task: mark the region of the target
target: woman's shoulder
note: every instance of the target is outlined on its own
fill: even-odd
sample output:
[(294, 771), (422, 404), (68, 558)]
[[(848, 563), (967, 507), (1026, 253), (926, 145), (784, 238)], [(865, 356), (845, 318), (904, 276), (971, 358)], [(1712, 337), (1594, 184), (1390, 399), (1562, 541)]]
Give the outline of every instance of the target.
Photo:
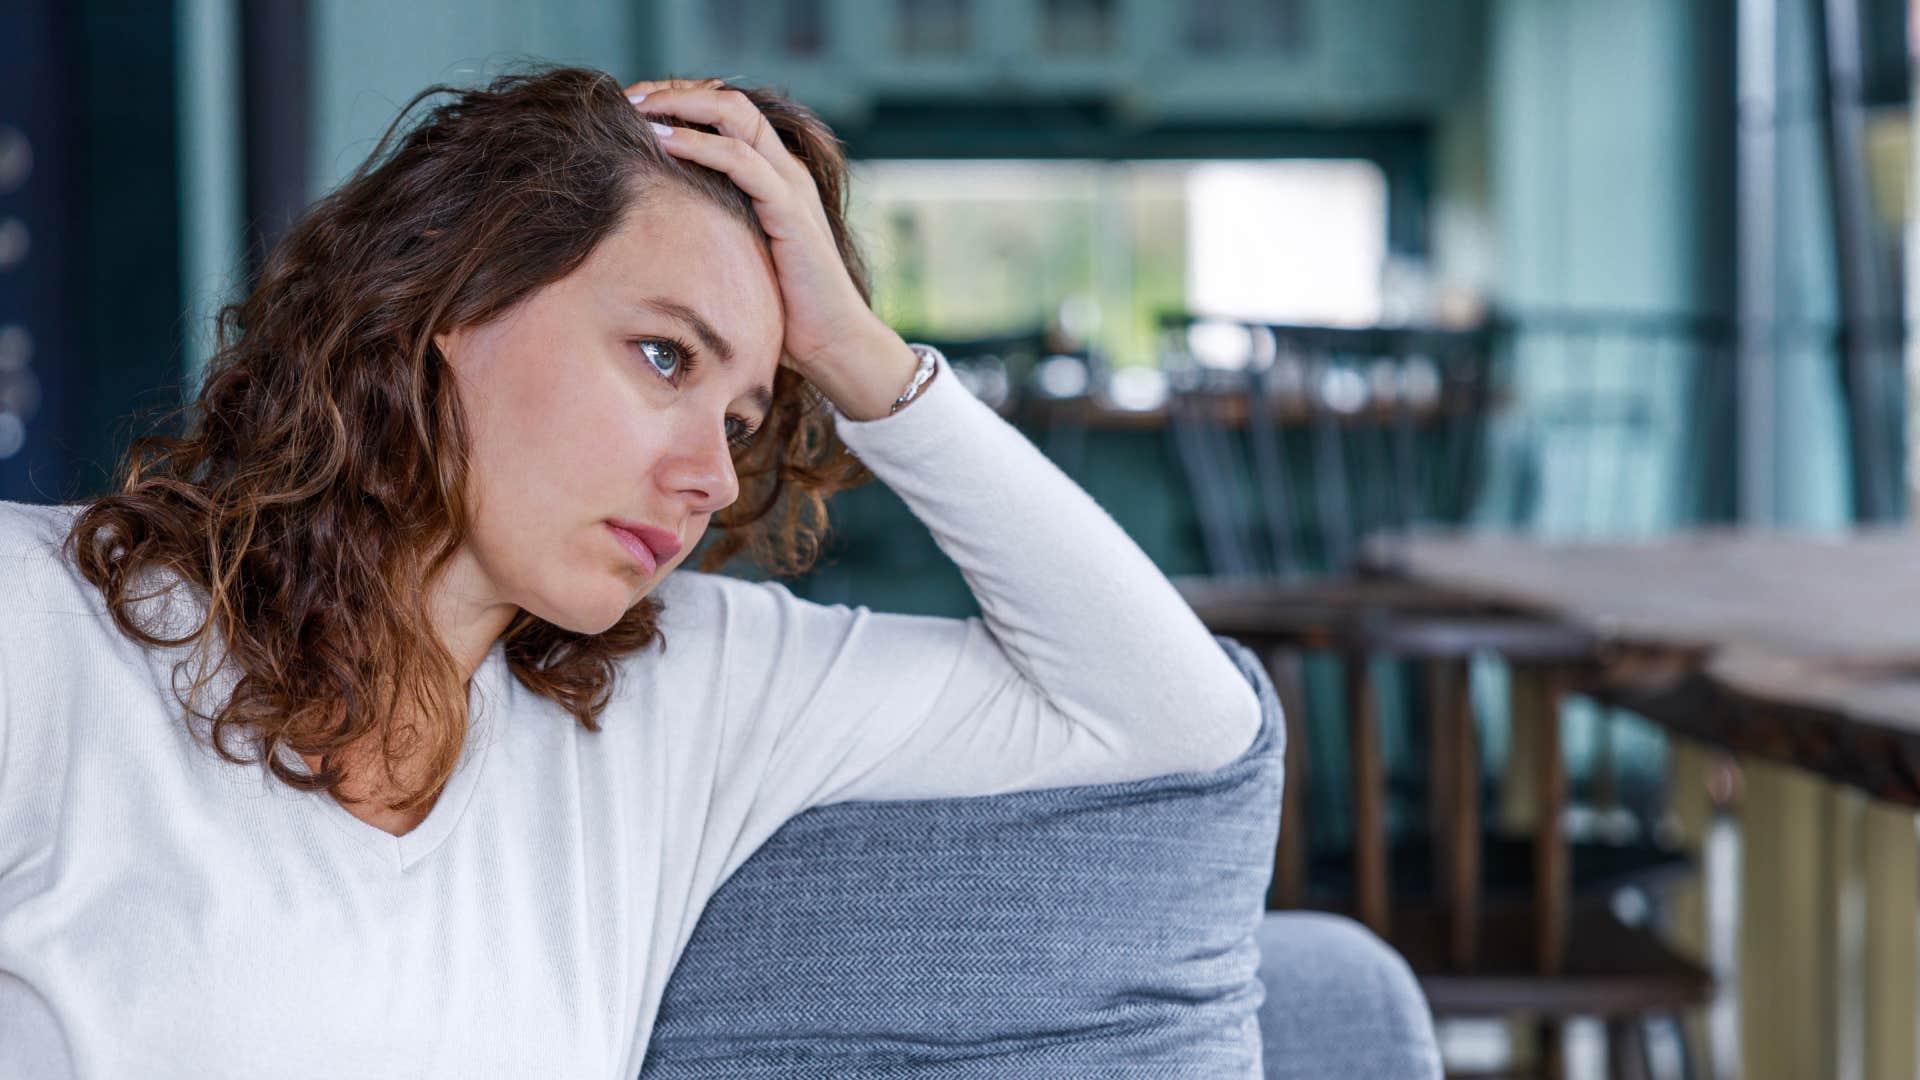
[(59, 504), (49, 505), (0, 500), (0, 552), (11, 555), (41, 549), (50, 539), (56, 544), (63, 540), (74, 519), (86, 507), (78, 504)]
[[(118, 636), (102, 593), (71, 560), (65, 546), (72, 525), (87, 504), (38, 505), (0, 500), (0, 607), (0, 640), (10, 641), (15, 648), (31, 647), (35, 641), (75, 646), (74, 634), (94, 639), (100, 635)], [(194, 588), (184, 588), (172, 570), (152, 565), (140, 569), (129, 584), (127, 614), (144, 627), (171, 637), (196, 626), (205, 607), (203, 597)]]
[(63, 547), (72, 523), (85, 506), (72, 504), (43, 505), (0, 500), (0, 579), (8, 586), (0, 591), (0, 610), (12, 615), (52, 606), (67, 607), (83, 601), (85, 581), (64, 555)]
[[(53, 841), (53, 828), (61, 819), (54, 806), (66, 788), (76, 747), (124, 747), (123, 741), (88, 738), (100, 730), (96, 714), (84, 712), (76, 704), (112, 684), (124, 660), (109, 637), (112, 625), (91, 585), (67, 562), (62, 550), (67, 533), (81, 506), (31, 504), (0, 500), (0, 876)], [(106, 723), (118, 723), (120, 713), (106, 718)]]

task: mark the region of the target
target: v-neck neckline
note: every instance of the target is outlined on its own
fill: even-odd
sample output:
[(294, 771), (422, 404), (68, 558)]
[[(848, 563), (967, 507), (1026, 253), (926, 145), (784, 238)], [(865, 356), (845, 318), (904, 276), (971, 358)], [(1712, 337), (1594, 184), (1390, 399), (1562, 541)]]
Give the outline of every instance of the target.
[(467, 734), (457, 766), (425, 818), (407, 833), (396, 835), (358, 818), (324, 790), (300, 793), (313, 810), (350, 839), (355, 848), (369, 854), (394, 873), (405, 873), (439, 848), (462, 820), (482, 776), (488, 752), (496, 738), (499, 718), (504, 714), (510, 688), (503, 639), (495, 642), (469, 681)]

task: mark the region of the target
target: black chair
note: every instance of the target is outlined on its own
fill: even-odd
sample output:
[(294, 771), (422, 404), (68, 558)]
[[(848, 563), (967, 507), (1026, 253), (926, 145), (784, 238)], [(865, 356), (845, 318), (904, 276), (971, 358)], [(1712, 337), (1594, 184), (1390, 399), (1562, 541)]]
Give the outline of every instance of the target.
[[(1209, 627), (1265, 650), (1289, 716), (1288, 778), (1270, 907), (1324, 907), (1353, 913), (1409, 957), (1437, 1014), (1526, 1015), (1541, 1021), (1544, 1075), (1558, 1075), (1559, 1024), (1571, 1015), (1606, 1015), (1617, 1075), (1644, 1063), (1643, 1027), (1707, 1003), (1711, 977), (1648, 933), (1615, 920), (1605, 902), (1619, 888), (1637, 888), (1652, 898), (1692, 872), (1686, 854), (1643, 840), (1625, 844), (1567, 840), (1560, 826), (1568, 795), (1557, 722), (1570, 675), (1594, 657), (1595, 642), (1548, 620), (1480, 604), (1392, 577), (1399, 542), (1423, 525), (1460, 523), (1472, 511), (1483, 474), (1491, 415), (1502, 405), (1508, 336), (1498, 325), (1463, 331), (1275, 326), (1177, 315), (1167, 319), (1168, 431), (1190, 488), (1211, 570), (1204, 579), (1177, 582)], [(1537, 828), (1523, 837), (1487, 827), (1469, 682), (1471, 661), (1497, 657), (1508, 669), (1516, 723), (1533, 732)], [(1352, 846), (1308, 857), (1308, 702), (1301, 664), (1310, 653), (1338, 658), (1350, 762)], [(1427, 768), (1398, 787), (1408, 798), (1426, 797), (1432, 829), (1396, 843), (1387, 830), (1389, 785), (1380, 751), (1376, 660), (1392, 661), (1427, 742)]]
[(952, 369), (975, 395), (1005, 416), (1040, 432), (1039, 447), (1061, 470), (1078, 481), (1084, 467), (1089, 427), (1088, 418), (1094, 407), (1091, 390), (1106, 368), (1103, 359), (1096, 351), (1062, 340), (1044, 328), (969, 338), (921, 338), (942, 350)]

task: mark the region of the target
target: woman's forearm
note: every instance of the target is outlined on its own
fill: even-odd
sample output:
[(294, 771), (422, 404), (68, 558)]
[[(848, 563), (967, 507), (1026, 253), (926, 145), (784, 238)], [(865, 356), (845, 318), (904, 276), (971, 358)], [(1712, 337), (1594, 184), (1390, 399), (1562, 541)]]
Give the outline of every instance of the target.
[(1110, 516), (1026, 438), (945, 371), (899, 414), (870, 421), (836, 420), (843, 442), (908, 504), (963, 575), (982, 609), (983, 618), (1015, 666), (1067, 715), (1125, 753), (1172, 767), (1212, 767), (1230, 760), (1249, 744), (1259, 722), (1259, 705), (1251, 687), (1164, 575)]

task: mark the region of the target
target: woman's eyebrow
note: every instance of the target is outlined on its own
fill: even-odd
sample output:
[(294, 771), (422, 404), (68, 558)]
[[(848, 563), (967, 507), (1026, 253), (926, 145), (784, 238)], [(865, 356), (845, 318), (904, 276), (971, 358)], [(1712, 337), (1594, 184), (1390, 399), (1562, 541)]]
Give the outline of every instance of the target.
[(641, 307), (677, 320), (688, 326), (701, 340), (702, 344), (719, 358), (723, 366), (729, 365), (736, 355), (730, 344), (718, 333), (715, 328), (690, 307), (676, 301), (658, 297), (646, 297), (639, 302)]
[[(713, 353), (723, 368), (730, 367), (736, 356), (732, 346), (716, 329), (689, 306), (669, 299), (658, 297), (645, 297), (638, 302), (642, 308), (676, 320), (689, 327), (707, 349)], [(770, 386), (762, 384), (751, 389), (747, 394), (764, 415), (771, 409), (772, 393)]]

